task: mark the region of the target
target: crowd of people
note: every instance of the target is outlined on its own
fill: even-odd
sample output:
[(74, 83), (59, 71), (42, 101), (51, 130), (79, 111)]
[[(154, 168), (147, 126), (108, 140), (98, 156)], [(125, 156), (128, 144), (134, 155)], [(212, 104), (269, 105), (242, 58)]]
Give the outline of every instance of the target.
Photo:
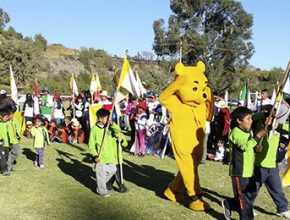
[[(122, 161), (122, 151), (119, 146), (129, 146), (123, 133), (126, 131), (130, 133), (131, 139), (130, 152), (134, 155), (143, 157), (147, 154), (155, 154), (159, 151), (153, 151), (148, 138), (152, 125), (162, 125), (162, 134), (168, 124), (170, 116), (166, 109), (159, 104), (158, 97), (154, 92), (150, 92), (143, 97), (139, 98), (132, 96), (118, 103), (121, 114), (110, 118), (110, 111), (113, 105), (111, 96), (104, 90), (92, 96), (89, 91), (85, 91), (71, 99), (66, 109), (63, 103), (60, 92), (51, 95), (50, 89), (45, 87), (38, 101), (39, 112), (35, 115), (35, 100), (31, 93), (27, 94), (22, 108), (22, 112), (26, 126), (25, 132), (21, 135), (21, 126), (13, 114), (20, 108), (7, 94), (5, 90), (0, 91), (0, 137), (1, 171), (4, 176), (9, 176), (21, 152), (19, 142), (22, 135), (28, 138), (34, 138), (34, 146), (36, 154), (35, 165), (44, 168), (44, 153), (45, 145), (52, 142), (76, 144), (81, 143), (88, 143), (89, 151), (95, 164), (97, 187), (97, 193), (104, 197), (109, 196), (108, 190), (112, 188), (112, 184), (116, 181), (120, 192), (126, 192), (127, 189), (122, 180), (122, 173), (120, 165)], [(283, 192), (279, 175), (278, 163), (287, 166), (285, 155), (289, 141), (289, 128), (284, 128), (289, 115), (289, 97), (282, 101), (278, 112), (273, 113), (267, 90), (263, 90), (261, 99), (255, 107), (251, 109), (239, 106), (231, 112), (226, 102), (221, 98), (215, 95), (215, 111), (213, 121), (207, 121), (204, 142), (204, 153), (201, 163), (205, 163), (207, 159), (220, 162), (229, 163), (235, 197), (227, 199), (222, 202), (226, 219), (230, 219), (231, 211), (238, 211), (241, 219), (253, 219), (254, 215), (253, 208), (254, 201), (262, 185), (265, 184), (270, 195), (277, 207), (277, 214), (290, 219), (290, 213), (288, 209), (288, 202)], [(103, 106), (96, 112), (97, 120), (95, 124), (90, 125), (90, 106), (97, 103)], [(160, 150), (161, 140), (159, 136), (156, 147)], [(108, 136), (105, 142), (103, 136)]]

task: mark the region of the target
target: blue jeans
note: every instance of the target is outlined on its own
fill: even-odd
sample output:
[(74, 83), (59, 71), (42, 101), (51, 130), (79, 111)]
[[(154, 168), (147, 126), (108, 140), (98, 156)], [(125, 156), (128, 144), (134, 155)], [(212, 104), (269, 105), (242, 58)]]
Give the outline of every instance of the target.
[(35, 148), (36, 150), (37, 155), (36, 160), (39, 166), (44, 164), (44, 161), (43, 163), (44, 159), (43, 160), (44, 156), (44, 148)]
[(288, 210), (288, 201), (283, 191), (279, 174), (279, 169), (277, 168), (271, 168), (255, 167), (255, 178), (257, 190), (257, 193), (264, 183), (267, 189), (267, 190), (270, 195), (276, 206), (277, 212), (280, 213)]

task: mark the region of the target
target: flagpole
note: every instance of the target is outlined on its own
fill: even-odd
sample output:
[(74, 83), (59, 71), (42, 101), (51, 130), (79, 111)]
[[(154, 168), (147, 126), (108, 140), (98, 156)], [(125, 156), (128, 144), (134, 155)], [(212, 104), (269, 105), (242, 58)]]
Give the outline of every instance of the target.
[[(265, 124), (267, 125), (269, 120), (273, 117), (273, 114), (275, 110), (275, 105), (277, 101), (278, 96), (282, 95), (281, 92), (282, 94), (282, 89), (285, 84), (287, 79), (289, 76), (290, 65), (290, 61), (289, 59), (288, 64), (286, 70), (284, 74), (283, 80), (281, 84), (279, 86), (278, 81), (277, 84), (278, 84), (277, 87), (277, 91), (275, 100), (270, 113), (268, 119), (267, 119)], [(264, 137), (260, 139), (259, 145), (261, 145), (263, 141)], [(268, 133), (268, 129), (267, 126), (265, 126), (265, 129)], [(273, 120), (272, 124), (272, 128), (274, 124), (275, 120)]]
[(75, 96), (74, 92), (75, 94), (74, 89), (74, 75), (72, 72), (72, 80), (73, 78), (72, 83), (72, 104), (73, 118), (75, 118)]

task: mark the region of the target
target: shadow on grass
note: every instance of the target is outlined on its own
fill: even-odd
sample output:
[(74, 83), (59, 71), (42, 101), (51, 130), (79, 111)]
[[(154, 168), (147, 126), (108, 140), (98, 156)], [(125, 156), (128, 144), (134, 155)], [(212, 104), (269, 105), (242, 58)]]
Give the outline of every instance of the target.
[(77, 160), (73, 158), (73, 155), (69, 153), (56, 149), (57, 152), (60, 156), (61, 157), (56, 159), (58, 162), (58, 166), (62, 172), (72, 177), (77, 181), (89, 189), (93, 192), (95, 192), (96, 184), (94, 179), (93, 179), (95, 175), (92, 169), (92, 167), (88, 166)]
[(31, 150), (32, 149), (27, 148), (23, 148), (23, 150), (22, 154), (24, 154), (28, 160), (35, 161), (36, 159), (36, 153)]
[(162, 198), (166, 198), (163, 195), (164, 190), (167, 188), (169, 182), (171, 182), (174, 177), (175, 176), (171, 173), (161, 170), (157, 169), (154, 167), (146, 165), (138, 165), (127, 160), (124, 160), (125, 164), (123, 164), (124, 170), (124, 179), (135, 184), (140, 187), (145, 188), (151, 191), (154, 191), (156, 195)]
[(84, 151), (86, 150), (76, 144), (74, 144), (69, 142), (67, 143), (70, 147), (71, 146), (83, 152)]

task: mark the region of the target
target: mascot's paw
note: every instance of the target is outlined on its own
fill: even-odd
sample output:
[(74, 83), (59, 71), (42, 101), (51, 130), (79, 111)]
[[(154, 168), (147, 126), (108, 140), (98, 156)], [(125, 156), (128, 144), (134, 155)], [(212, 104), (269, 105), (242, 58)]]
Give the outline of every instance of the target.
[(164, 191), (164, 193), (165, 197), (174, 202), (183, 202), (184, 200), (184, 196), (181, 194), (183, 193), (177, 192), (173, 190), (169, 187)]
[(201, 198), (198, 199), (194, 201), (191, 201), (189, 204), (189, 208), (195, 211), (205, 211), (210, 209), (210, 205)]

